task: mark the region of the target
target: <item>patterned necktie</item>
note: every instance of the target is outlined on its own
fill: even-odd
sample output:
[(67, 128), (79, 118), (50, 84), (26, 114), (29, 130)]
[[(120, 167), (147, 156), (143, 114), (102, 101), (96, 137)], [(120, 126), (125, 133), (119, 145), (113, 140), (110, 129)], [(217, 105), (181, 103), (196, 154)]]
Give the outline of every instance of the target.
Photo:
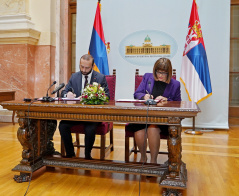
[(88, 75), (85, 75), (85, 78), (84, 89), (88, 83)]

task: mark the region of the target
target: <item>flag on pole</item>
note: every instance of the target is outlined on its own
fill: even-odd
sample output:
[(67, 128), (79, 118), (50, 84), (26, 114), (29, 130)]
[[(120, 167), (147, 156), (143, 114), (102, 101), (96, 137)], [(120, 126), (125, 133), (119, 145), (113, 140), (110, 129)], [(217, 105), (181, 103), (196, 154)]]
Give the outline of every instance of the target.
[(104, 35), (103, 28), (100, 11), (100, 0), (97, 4), (96, 12), (95, 17), (90, 44), (89, 49), (89, 54), (91, 54), (93, 56), (95, 64), (93, 69), (105, 75), (109, 75), (109, 71), (107, 54)]
[(186, 41), (183, 54), (181, 70), (181, 74), (180, 81), (184, 84), (189, 100), (199, 103), (207, 98), (212, 95), (212, 91), (209, 71), (207, 57), (203, 38), (202, 33), (201, 26), (198, 13), (196, 1), (193, 0), (192, 8), (188, 28), (188, 33), (186, 37)]

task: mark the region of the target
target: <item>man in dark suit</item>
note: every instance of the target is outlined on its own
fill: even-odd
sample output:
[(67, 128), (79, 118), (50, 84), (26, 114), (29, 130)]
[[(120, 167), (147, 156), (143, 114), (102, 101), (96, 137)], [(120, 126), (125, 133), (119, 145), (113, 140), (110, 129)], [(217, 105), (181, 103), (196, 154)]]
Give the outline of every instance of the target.
[[(109, 92), (108, 85), (106, 79), (104, 75), (93, 70), (94, 62), (94, 58), (90, 55), (86, 54), (81, 57), (80, 62), (80, 71), (73, 74), (72, 75), (68, 83), (65, 88), (61, 93), (61, 97), (73, 98), (81, 96), (82, 92), (84, 88), (88, 83), (93, 84), (91, 83), (95, 82), (99, 83), (104, 89), (107, 96), (109, 97)], [(71, 132), (70, 130), (72, 126), (78, 125), (80, 121), (70, 121), (62, 120), (59, 125), (59, 128), (62, 139), (63, 140), (66, 152), (66, 157), (70, 158), (75, 156), (74, 148), (73, 146)], [(83, 123), (85, 128), (85, 159), (92, 159), (91, 155), (91, 151), (95, 140), (95, 131), (99, 123), (100, 122), (91, 122), (81, 121), (80, 123)]]

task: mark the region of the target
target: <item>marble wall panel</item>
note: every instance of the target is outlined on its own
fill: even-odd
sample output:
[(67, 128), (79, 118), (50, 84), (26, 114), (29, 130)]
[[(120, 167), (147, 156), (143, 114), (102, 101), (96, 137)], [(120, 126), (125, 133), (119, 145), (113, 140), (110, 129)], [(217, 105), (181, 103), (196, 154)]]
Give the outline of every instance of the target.
[[(50, 56), (51, 52), (51, 46), (36, 46), (35, 61), (35, 97), (41, 97), (46, 96), (47, 90), (51, 83), (51, 67), (50, 69), (51, 64), (51, 60)], [(49, 93), (50, 95), (50, 90)]]
[(20, 99), (24, 97), (28, 96), (27, 85), (27, 45), (17, 45), (11, 44), (13, 45), (0, 45), (0, 90), (15, 90), (16, 92), (16, 99)]
[(36, 98), (41, 97), (46, 95), (47, 90), (50, 85), (55, 79), (55, 47), (49, 46), (38, 46), (27, 44), (8, 44), (0, 45), (0, 90), (16, 90), (16, 99), (20, 100), (26, 97), (31, 98)]
[(30, 98), (35, 98), (35, 58), (36, 46), (34, 45), (28, 45), (27, 50), (27, 91)]
[(51, 82), (49, 83), (53, 83), (53, 81), (57, 80), (55, 76), (55, 68), (56, 70), (55, 59), (56, 48), (55, 46), (51, 46), (50, 55), (51, 58), (50, 63), (51, 63), (50, 70), (50, 74)]

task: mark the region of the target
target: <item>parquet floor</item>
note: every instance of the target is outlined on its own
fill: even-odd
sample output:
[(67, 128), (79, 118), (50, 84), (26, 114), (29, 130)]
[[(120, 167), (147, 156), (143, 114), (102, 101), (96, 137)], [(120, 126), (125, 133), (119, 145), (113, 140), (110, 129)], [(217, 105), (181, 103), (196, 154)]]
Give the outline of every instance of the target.
[[(233, 126), (228, 130), (218, 130), (200, 135), (192, 135), (182, 134), (182, 159), (187, 165), (188, 177), (187, 190), (182, 191), (182, 196), (226, 196), (230, 195), (234, 196), (239, 195), (239, 126)], [(134, 196), (139, 195), (139, 176), (95, 171), (74, 170), (58, 168), (43, 168), (34, 174), (27, 195), (32, 196), (62, 196), (69, 195), (74, 196), (78, 195), (83, 196)], [(13, 180), (13, 176), (18, 173), (10, 170), (17, 165), (21, 159), (22, 147), (18, 141), (16, 136), (18, 124), (14, 126), (10, 123), (0, 123), (0, 195), (7, 196), (19, 196), (24, 195), (28, 187), (28, 183), (17, 183)], [(115, 151), (107, 155), (106, 159), (124, 160), (124, 126), (114, 125), (114, 145)], [(157, 178), (148, 178), (143, 176), (141, 179), (140, 192), (140, 196), (158, 195), (162, 194), (163, 189), (159, 187)], [(54, 142), (56, 150), (60, 151), (60, 137), (58, 129), (54, 136)], [(159, 163), (163, 163), (167, 159), (167, 155), (161, 155), (157, 158)], [(99, 159), (99, 154), (98, 150), (94, 150), (92, 156)], [(166, 150), (166, 141), (162, 141), (161, 148)], [(83, 149), (77, 154), (83, 157)], [(140, 158), (132, 155), (131, 160)], [(100, 142), (97, 138), (96, 142)]]

